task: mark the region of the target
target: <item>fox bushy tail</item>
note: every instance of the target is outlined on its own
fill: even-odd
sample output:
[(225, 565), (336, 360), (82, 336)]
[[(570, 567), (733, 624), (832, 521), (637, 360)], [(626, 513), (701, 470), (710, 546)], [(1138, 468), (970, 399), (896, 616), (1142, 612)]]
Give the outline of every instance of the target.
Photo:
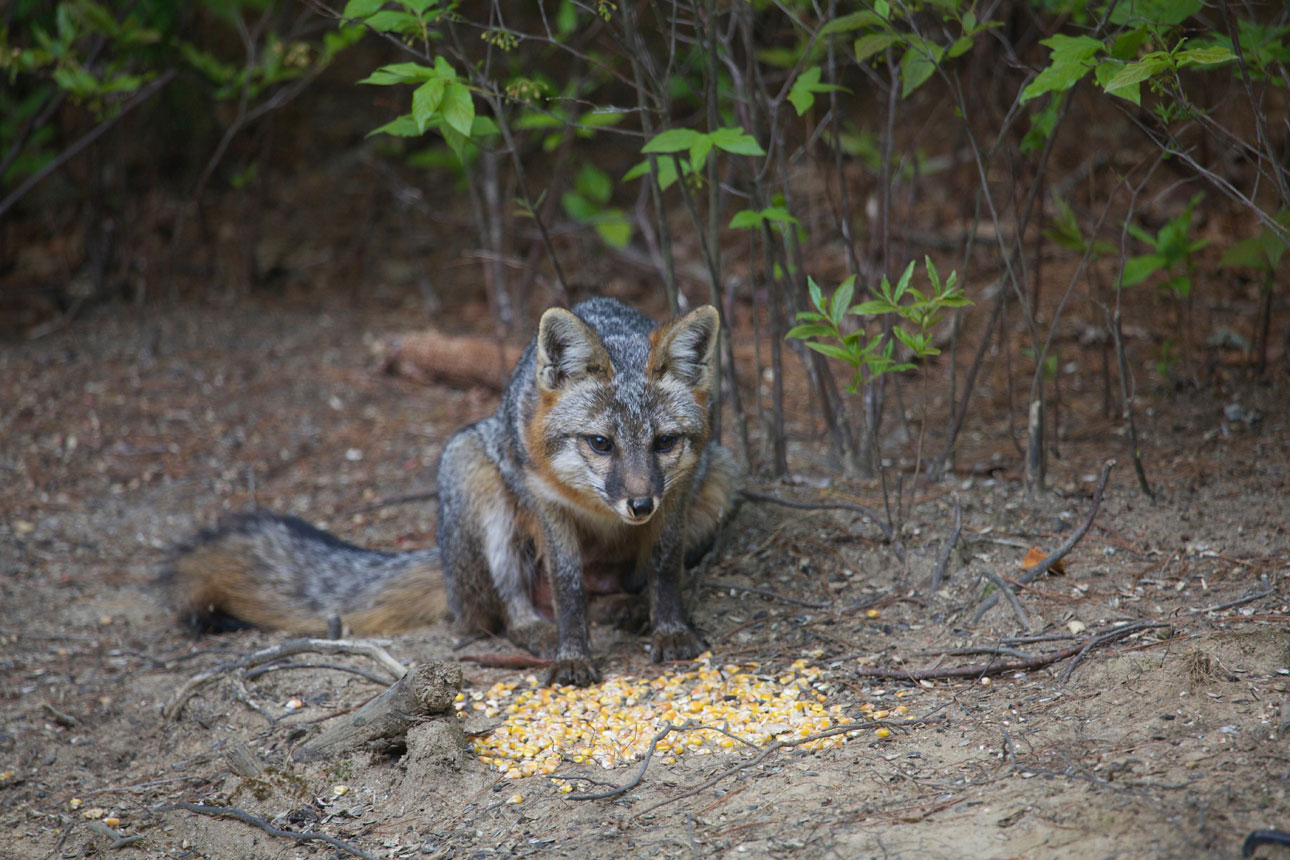
[(339, 617), (341, 624), (354, 634), (395, 633), (435, 623), (447, 614), (447, 603), (438, 549), (391, 553), (364, 549), (345, 542), (298, 519), (264, 512), (233, 516), (171, 551), (160, 577), (184, 623), (201, 632), (218, 632), (251, 626), (310, 635), (324, 635)]

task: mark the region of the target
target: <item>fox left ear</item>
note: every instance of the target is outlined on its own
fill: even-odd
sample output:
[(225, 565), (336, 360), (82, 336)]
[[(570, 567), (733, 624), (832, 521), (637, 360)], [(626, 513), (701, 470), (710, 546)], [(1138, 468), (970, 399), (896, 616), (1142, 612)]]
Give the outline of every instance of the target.
[(570, 311), (560, 308), (550, 308), (541, 316), (536, 343), (536, 364), (538, 385), (543, 390), (554, 391), (568, 382), (587, 376), (607, 376), (611, 365), (609, 357), (597, 333)]
[(694, 389), (708, 389), (712, 387), (719, 320), (718, 312), (712, 305), (703, 305), (657, 331), (651, 361), (655, 373), (660, 376), (667, 374), (675, 377)]

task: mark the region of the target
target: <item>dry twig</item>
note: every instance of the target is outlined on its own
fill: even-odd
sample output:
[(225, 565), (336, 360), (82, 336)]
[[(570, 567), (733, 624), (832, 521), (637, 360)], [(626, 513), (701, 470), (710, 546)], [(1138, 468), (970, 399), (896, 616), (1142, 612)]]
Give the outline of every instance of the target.
[[(858, 676), (911, 681), (957, 678), (977, 678), (1007, 674), (1041, 668), (1077, 655), (1081, 657), (1091, 649), (1123, 638), (1146, 629), (1172, 626), (1166, 622), (1144, 621), (1122, 626), (1058, 651), (1011, 661), (991, 661), (987, 663), (920, 669), (857, 668), (856, 672)], [(1063, 678), (1063, 684), (1073, 670), (1073, 665)]]
[[(1085, 535), (1091, 526), (1098, 512), (1106, 485), (1111, 471), (1117, 463), (1114, 459), (1109, 459), (1103, 465), (1101, 473), (1093, 495), (1088, 514), (1083, 523), (1060, 546), (1017, 579), (1018, 584), (1026, 584), (1041, 576), (1071, 551)], [(998, 601), (999, 593), (995, 593), (981, 603), (973, 618), (973, 623), (977, 623)]]
[(870, 519), (879, 529), (900, 560), (905, 559), (905, 550), (885, 518), (876, 511), (863, 505), (851, 502), (829, 502), (809, 503), (782, 499), (772, 495), (743, 490), (740, 494), (745, 498), (751, 501), (767, 503), (802, 510), (842, 510), (860, 514)]
[(957, 500), (952, 500), (954, 512), (954, 526), (950, 536), (945, 545), (934, 569), (930, 590), (935, 593), (940, 588), (943, 581), (944, 572), (953, 549), (961, 535), (962, 527), (962, 510)]
[(372, 856), (338, 838), (324, 834), (288, 831), (274, 826), (265, 820), (236, 807), (224, 807), (180, 801), (157, 807), (154, 811), (161, 812), (180, 809), (208, 816), (235, 819), (258, 827), (271, 836), (292, 839), (298, 841), (322, 841), (338, 849), (365, 860), (375, 860)]
[(407, 669), (379, 645), (372, 641), (301, 638), (287, 641), (272, 647), (264, 649), (198, 674), (188, 680), (163, 706), (162, 715), (167, 719), (173, 719), (177, 717), (189, 697), (200, 687), (214, 679), (301, 653), (344, 654), (369, 657), (382, 666), (396, 681), (406, 673)]
[(296, 761), (315, 761), (378, 739), (404, 737), (411, 726), (433, 715), (451, 711), (454, 698), (462, 684), (461, 667), (455, 663), (430, 662), (419, 664), (379, 695), (351, 714), (346, 714), (313, 739), (294, 750), (291, 756)]
[(765, 589), (719, 582), (706, 582), (701, 585), (708, 589), (716, 591), (730, 590), (757, 595), (781, 602), (813, 609), (828, 609), (834, 605), (830, 602), (820, 602), (808, 601), (784, 595)]

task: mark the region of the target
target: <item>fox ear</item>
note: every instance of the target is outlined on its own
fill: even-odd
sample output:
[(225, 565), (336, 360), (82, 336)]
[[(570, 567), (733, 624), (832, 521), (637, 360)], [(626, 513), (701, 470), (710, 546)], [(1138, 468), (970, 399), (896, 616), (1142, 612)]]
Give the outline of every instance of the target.
[(596, 332), (570, 311), (560, 308), (551, 308), (544, 312), (540, 320), (536, 344), (536, 373), (539, 387), (544, 390), (553, 391), (572, 381), (588, 376), (607, 376), (610, 369), (609, 356)]
[(657, 331), (651, 361), (652, 369), (658, 376), (672, 375), (694, 389), (708, 389), (712, 387), (719, 320), (718, 312), (712, 305), (704, 305)]

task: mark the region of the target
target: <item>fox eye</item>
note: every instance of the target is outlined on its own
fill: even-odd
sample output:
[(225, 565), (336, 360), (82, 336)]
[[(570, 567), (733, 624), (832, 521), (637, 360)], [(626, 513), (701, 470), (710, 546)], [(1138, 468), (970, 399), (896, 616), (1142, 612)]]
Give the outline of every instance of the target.
[(678, 434), (661, 434), (654, 441), (654, 451), (658, 453), (666, 453), (674, 448), (679, 438)]
[(606, 436), (592, 434), (583, 437), (592, 450), (598, 454), (606, 455), (612, 452), (614, 445), (613, 441)]

